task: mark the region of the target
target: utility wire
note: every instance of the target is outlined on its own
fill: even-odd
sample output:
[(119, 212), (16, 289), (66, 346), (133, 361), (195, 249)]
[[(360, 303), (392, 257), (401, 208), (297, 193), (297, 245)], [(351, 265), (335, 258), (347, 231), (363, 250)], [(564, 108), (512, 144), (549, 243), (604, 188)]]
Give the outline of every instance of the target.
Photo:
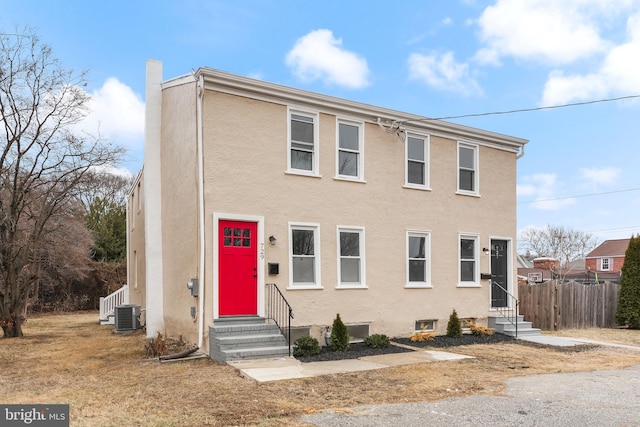
[(554, 198), (542, 199), (526, 201), (517, 202), (517, 204), (526, 204), (542, 202), (579, 198), (589, 197), (603, 195), (619, 193), (626, 192), (636, 191), (640, 190), (640, 187), (634, 188), (629, 189), (612, 191), (606, 192), (586, 194), (582, 195), (568, 196)]
[(413, 119), (394, 122), (395, 125), (399, 125), (411, 121), (449, 120), (453, 119), (494, 115), (500, 115), (544, 110), (564, 108), (578, 106), (594, 104), (598, 103), (611, 102), (629, 99), (640, 98), (640, 94), (636, 95), (631, 95), (619, 97), (571, 103), (558, 105), (537, 107), (530, 108), (501, 111), (469, 114), (431, 118)]
[(610, 232), (626, 230), (640, 229), (640, 225), (638, 226), (634, 226), (615, 228), (610, 229), (606, 229), (587, 231), (591, 233), (596, 233), (596, 232), (600, 233), (605, 232)]

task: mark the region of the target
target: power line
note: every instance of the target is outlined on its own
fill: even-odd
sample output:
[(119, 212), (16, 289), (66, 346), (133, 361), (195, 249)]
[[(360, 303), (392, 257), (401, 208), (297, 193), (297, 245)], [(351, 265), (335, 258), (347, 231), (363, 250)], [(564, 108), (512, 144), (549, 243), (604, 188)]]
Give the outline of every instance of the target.
[(620, 190), (605, 192), (586, 194), (582, 195), (568, 196), (554, 198), (542, 199), (526, 201), (517, 202), (517, 204), (526, 204), (542, 202), (570, 199), (576, 198), (580, 198), (604, 195), (619, 193), (626, 192), (636, 191), (640, 190), (640, 187), (635, 188)]
[(640, 225), (636, 226), (622, 227), (618, 228), (606, 229), (587, 231), (593, 233), (597, 233), (610, 232), (628, 230), (633, 230), (640, 229)]
[(578, 106), (617, 101), (629, 99), (640, 98), (640, 94), (632, 95), (619, 97), (594, 100), (557, 105), (528, 108), (501, 111), (478, 113), (451, 116), (447, 116), (435, 118), (429, 118), (415, 119), (399, 121), (394, 123), (396, 125), (411, 121), (447, 120), (453, 119), (484, 116), (495, 115), (514, 114), (512, 113), (530, 112), (544, 110), (564, 108)]

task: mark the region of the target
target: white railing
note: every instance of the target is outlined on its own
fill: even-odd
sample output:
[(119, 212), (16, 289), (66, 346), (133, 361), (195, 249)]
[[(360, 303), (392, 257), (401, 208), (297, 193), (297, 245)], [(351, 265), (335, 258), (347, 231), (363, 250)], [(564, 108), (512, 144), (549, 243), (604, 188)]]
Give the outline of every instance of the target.
[(113, 317), (109, 318), (115, 314), (115, 307), (120, 305), (129, 304), (129, 289), (128, 285), (125, 285), (106, 297), (100, 297), (99, 303), (100, 307), (99, 322), (102, 324), (113, 324)]

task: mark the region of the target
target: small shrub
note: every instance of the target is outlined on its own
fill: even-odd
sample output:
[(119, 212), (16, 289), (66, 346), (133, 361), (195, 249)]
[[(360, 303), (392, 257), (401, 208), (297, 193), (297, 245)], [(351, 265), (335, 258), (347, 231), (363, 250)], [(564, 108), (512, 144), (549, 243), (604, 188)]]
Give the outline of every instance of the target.
[(467, 327), (471, 330), (471, 334), (473, 335), (480, 336), (487, 336), (494, 335), (494, 329), (492, 328), (476, 325), (474, 323), (466, 321), (465, 326)]
[(294, 343), (293, 355), (297, 357), (304, 356), (310, 356), (318, 354), (322, 351), (321, 350), (318, 340), (316, 338), (309, 336), (303, 336), (298, 338)]
[(349, 346), (349, 336), (348, 331), (346, 325), (342, 321), (338, 313), (333, 323), (330, 338), (331, 346), (334, 351), (344, 351), (348, 350)]
[(386, 347), (390, 345), (390, 340), (386, 335), (382, 334), (376, 334), (368, 336), (364, 339), (364, 343), (368, 346), (374, 348), (382, 348)]
[(460, 320), (455, 309), (454, 308), (448, 320), (447, 329), (447, 336), (457, 338), (461, 337), (462, 333), (462, 329), (461, 325)]
[(427, 332), (424, 328), (420, 331), (415, 332), (409, 336), (409, 339), (414, 342), (433, 341), (435, 340), (435, 333), (433, 332)]

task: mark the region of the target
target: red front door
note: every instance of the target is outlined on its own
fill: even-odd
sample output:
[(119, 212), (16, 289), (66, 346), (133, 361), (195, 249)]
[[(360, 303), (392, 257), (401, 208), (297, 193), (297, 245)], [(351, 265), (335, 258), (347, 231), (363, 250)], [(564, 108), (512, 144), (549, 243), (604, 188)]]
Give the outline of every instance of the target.
[(219, 225), (219, 312), (219, 316), (257, 315), (257, 223), (253, 222), (231, 221), (220, 220)]

